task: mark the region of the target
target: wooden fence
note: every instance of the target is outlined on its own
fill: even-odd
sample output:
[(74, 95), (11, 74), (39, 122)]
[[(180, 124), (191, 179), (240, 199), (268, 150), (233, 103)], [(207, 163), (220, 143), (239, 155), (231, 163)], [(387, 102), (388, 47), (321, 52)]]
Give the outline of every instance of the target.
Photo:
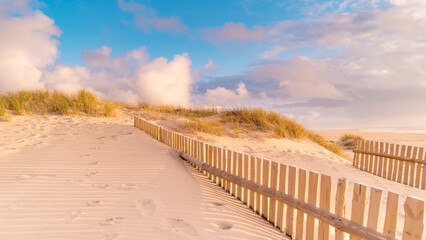
[[(354, 183), (353, 192), (351, 218), (347, 218), (346, 212), (348, 185), (348, 180), (338, 178), (336, 194), (332, 200), (332, 177), (327, 175), (252, 156), (212, 145), (203, 142), (163, 128), (140, 118), (135, 117), (135, 126), (162, 142), (178, 150), (183, 152), (207, 166), (209, 170), (198, 165), (194, 165), (217, 184), (236, 197), (280, 230), (293, 239), (316, 239), (320, 240), (337, 239), (396, 239), (397, 229), (402, 229), (402, 240), (422, 240), (424, 229), (424, 200), (409, 196), (405, 197), (392, 192), (387, 192), (387, 197), (383, 207), (382, 200), (386, 192), (374, 187), (369, 187), (360, 183)], [(264, 194), (259, 190), (254, 191), (246, 184), (237, 185), (235, 181), (225, 177), (229, 175), (262, 186), (270, 192), (279, 192), (279, 195)], [(358, 232), (354, 232), (352, 228), (342, 227), (340, 217), (348, 219), (353, 225), (363, 227)], [(404, 199), (404, 222), (396, 220), (400, 214), (398, 206), (400, 197)], [(316, 208), (326, 213), (328, 218), (334, 217), (334, 221), (324, 221), (324, 216), (316, 214)], [(302, 202), (308, 208), (282, 201), (284, 199), (294, 199), (291, 201)], [(382, 228), (378, 230), (380, 214), (384, 214), (384, 223), (379, 224)], [(364, 235), (366, 229), (375, 233), (371, 235)], [(219, 177), (211, 172), (221, 173)], [(278, 196), (276, 198), (267, 196)]]
[(384, 178), (417, 188), (426, 189), (426, 158), (424, 148), (395, 144), (364, 140), (356, 140), (355, 144), (353, 164), (356, 167), (360, 169)]

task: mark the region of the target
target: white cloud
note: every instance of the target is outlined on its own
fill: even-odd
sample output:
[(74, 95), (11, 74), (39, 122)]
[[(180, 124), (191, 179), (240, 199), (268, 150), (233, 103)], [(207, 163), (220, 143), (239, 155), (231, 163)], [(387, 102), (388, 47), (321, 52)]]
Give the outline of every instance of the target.
[(43, 77), (43, 81), (46, 85), (46, 87), (50, 89), (54, 89), (70, 93), (74, 92), (78, 90), (90, 82), (91, 76), (91, 72), (85, 67), (79, 66), (75, 66), (57, 65), (53, 71), (46, 71)]
[(177, 55), (170, 61), (165, 58), (158, 58), (148, 61), (148, 54), (145, 48), (129, 51), (122, 56), (114, 57), (110, 57), (111, 48), (104, 46), (102, 48), (84, 52), (83, 58), (87, 63), (88, 67), (78, 66), (70, 66), (58, 65), (52, 72), (45, 72), (43, 80), (47, 85), (47, 87), (71, 92), (81, 88), (89, 88), (105, 98), (134, 103), (141, 101), (146, 101), (156, 104), (172, 104), (185, 106), (189, 106), (191, 102), (190, 93), (192, 89), (191, 68), (190, 69), (191, 61), (187, 54)]
[(58, 51), (57, 49), (58, 41), (53, 38), (60, 35), (61, 31), (54, 25), (54, 21), (39, 11), (36, 11), (27, 16), (17, 17), (6, 17), (0, 18), (0, 91), (15, 90), (25, 88), (39, 88), (45, 86), (41, 80), (41, 76), (44, 69), (50, 65), (54, 64)]
[(190, 69), (191, 61), (186, 53), (182, 55), (176, 55), (170, 62), (165, 58), (157, 58), (151, 61), (135, 70), (135, 74), (133, 78), (136, 83), (137, 88), (137, 92), (142, 99), (149, 102), (157, 104), (171, 104), (184, 106), (188, 107), (190, 104), (190, 91), (192, 90), (191, 67)]
[(210, 90), (210, 89), (206, 91), (204, 98), (204, 104), (208, 105), (223, 106), (236, 106), (240, 104), (244, 103), (244, 100), (248, 99), (251, 95), (247, 89), (246, 90), (246, 85), (243, 83), (239, 83), (236, 90), (233, 90), (227, 89), (223, 87), (218, 87), (214, 89)]

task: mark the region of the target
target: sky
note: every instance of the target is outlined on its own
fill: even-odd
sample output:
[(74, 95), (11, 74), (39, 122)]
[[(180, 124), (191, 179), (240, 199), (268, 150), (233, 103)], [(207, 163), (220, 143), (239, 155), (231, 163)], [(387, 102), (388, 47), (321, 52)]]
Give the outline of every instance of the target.
[(259, 107), (273, 110), (313, 128), (424, 128), (426, 124), (426, 2), (422, 0), (303, 0), (299, 1), (281, 0), (186, 0), (180, 1), (154, 0), (0, 0), (0, 92), (37, 88), (54, 89), (70, 92), (83, 88), (90, 89), (103, 98), (132, 103), (146, 101), (157, 104), (172, 104), (184, 106)]

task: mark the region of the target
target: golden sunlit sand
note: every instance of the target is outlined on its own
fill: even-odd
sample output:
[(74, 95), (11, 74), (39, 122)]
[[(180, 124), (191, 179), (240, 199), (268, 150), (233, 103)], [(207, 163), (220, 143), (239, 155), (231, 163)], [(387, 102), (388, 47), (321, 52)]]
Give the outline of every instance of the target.
[(0, 122), (0, 148), (1, 176), (0, 191), (1, 239), (178, 239), (282, 239), (284, 235), (240, 202), (212, 183), (204, 176), (179, 158), (176, 151), (153, 139), (145, 133), (133, 127), (131, 118), (99, 118), (56, 116), (39, 117), (17, 116), (10, 122)]

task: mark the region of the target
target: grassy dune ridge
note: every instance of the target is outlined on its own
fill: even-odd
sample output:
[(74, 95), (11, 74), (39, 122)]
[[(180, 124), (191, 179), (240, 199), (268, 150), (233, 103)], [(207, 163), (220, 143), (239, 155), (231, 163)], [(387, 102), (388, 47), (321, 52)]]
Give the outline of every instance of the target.
[(85, 114), (91, 116), (99, 116), (112, 117), (116, 116), (116, 107), (114, 103), (105, 100), (101, 100), (92, 92), (83, 89), (74, 94), (70, 94), (59, 91), (39, 90), (27, 90), (8, 92), (0, 95), (0, 117), (8, 119), (10, 118), (10, 112), (16, 115), (28, 115), (39, 114), (43, 115), (51, 113), (56, 113), (64, 115), (72, 115)]
[(215, 107), (205, 108), (184, 108), (179, 106), (167, 105), (155, 105), (147, 103), (142, 103), (135, 105), (108, 101), (100, 99), (93, 93), (83, 89), (73, 94), (65, 93), (60, 91), (38, 90), (26, 90), (9, 92), (0, 94), (0, 118), (4, 120), (10, 120), (13, 115), (43, 115), (50, 114), (73, 115), (82, 115), (100, 117), (115, 117), (119, 111), (123, 111), (132, 114), (144, 113), (157, 119), (171, 119), (177, 117), (185, 119), (183, 130), (194, 132), (203, 132), (209, 134), (221, 136), (231, 129), (234, 133), (233, 135), (238, 137), (240, 132), (245, 131), (259, 131), (267, 133), (269, 136), (277, 138), (286, 138), (295, 140), (308, 139), (319, 144), (335, 154), (345, 157), (341, 148), (337, 145), (327, 141), (321, 136), (305, 128), (299, 123), (276, 112), (272, 111), (267, 111), (261, 108), (252, 108), (248, 107), (236, 108), (221, 111)]

